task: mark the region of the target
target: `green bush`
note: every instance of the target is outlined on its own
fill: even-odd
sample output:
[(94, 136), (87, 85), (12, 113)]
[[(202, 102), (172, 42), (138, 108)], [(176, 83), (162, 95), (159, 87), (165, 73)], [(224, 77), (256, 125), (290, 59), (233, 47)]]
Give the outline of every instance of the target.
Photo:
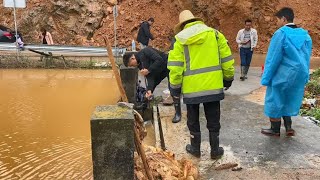
[(310, 99), (314, 98), (314, 95), (310, 92), (306, 90), (304, 96), (304, 98)]
[[(306, 84), (305, 98), (310, 99), (315, 98), (320, 95), (320, 69), (315, 70), (310, 76), (310, 81)], [(309, 109), (301, 109), (300, 111), (300, 115), (303, 116), (308, 116), (313, 117), (317, 120), (320, 120), (320, 108), (313, 108)], [(320, 127), (320, 124), (319, 125)]]
[(311, 116), (311, 110), (307, 109), (300, 109), (300, 115), (303, 116)]
[(307, 83), (306, 88), (306, 89), (308, 92), (309, 93), (310, 93), (316, 96), (319, 95), (320, 95), (320, 83), (316, 80), (311, 80), (311, 81)]
[(314, 110), (313, 108), (312, 114), (314, 115), (312, 115), (315, 119), (320, 120), (320, 109), (316, 108)]
[(320, 69), (317, 69), (317, 70), (313, 72), (310, 76), (311, 80), (313, 80), (317, 79), (318, 80), (320, 76)]
[(300, 111), (300, 115), (303, 116), (309, 116), (313, 117), (318, 120), (320, 120), (320, 109), (318, 108), (313, 108), (309, 110), (305, 109), (301, 109)]

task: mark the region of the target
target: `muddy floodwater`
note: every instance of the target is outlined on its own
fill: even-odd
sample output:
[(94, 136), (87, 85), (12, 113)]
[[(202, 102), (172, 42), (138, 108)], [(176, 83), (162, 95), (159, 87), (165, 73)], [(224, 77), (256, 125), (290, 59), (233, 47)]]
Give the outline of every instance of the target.
[(0, 70), (0, 179), (92, 179), (91, 143), (90, 136), (90, 117), (96, 105), (111, 104), (115, 104), (119, 98), (119, 94), (117, 88), (115, 79), (112, 74), (112, 71), (100, 70), (27, 70), (23, 69), (15, 70)]

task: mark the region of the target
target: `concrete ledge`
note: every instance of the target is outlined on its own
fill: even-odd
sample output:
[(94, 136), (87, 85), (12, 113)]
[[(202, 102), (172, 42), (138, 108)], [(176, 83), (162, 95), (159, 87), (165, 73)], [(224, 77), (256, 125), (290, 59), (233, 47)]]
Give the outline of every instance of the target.
[(98, 106), (92, 115), (91, 122), (91, 133), (92, 149), (93, 171), (94, 179), (111, 179), (128, 180), (133, 179), (134, 175), (134, 148), (135, 150), (134, 141), (134, 116), (132, 110), (114, 105), (108, 106)]

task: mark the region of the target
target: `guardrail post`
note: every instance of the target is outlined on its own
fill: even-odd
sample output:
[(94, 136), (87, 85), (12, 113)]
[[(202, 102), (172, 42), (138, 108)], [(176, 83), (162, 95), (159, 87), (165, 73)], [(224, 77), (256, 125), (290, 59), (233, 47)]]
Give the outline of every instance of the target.
[(137, 68), (133, 68), (122, 66), (120, 66), (120, 75), (122, 83), (123, 86), (126, 93), (126, 95), (128, 99), (129, 103), (136, 103), (136, 91), (137, 93), (136, 85), (138, 78), (138, 70)]
[(132, 110), (114, 105), (108, 106), (100, 106), (96, 107), (91, 119), (91, 133), (92, 149), (93, 171), (94, 179), (100, 180), (101, 179), (110, 179), (127, 180), (134, 179), (134, 116)]

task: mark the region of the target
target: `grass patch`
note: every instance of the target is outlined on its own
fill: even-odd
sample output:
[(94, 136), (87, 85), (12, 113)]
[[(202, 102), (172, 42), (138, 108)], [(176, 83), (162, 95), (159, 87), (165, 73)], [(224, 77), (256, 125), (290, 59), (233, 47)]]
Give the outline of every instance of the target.
[[(309, 116), (315, 118), (316, 120), (320, 120), (320, 69), (315, 70), (310, 76), (310, 80), (307, 84), (305, 89), (305, 93), (304, 98), (307, 99), (315, 99), (315, 103), (313, 104), (303, 104), (301, 109), (300, 111), (300, 115), (303, 116)], [(319, 125), (320, 127), (320, 124), (318, 124)]]

